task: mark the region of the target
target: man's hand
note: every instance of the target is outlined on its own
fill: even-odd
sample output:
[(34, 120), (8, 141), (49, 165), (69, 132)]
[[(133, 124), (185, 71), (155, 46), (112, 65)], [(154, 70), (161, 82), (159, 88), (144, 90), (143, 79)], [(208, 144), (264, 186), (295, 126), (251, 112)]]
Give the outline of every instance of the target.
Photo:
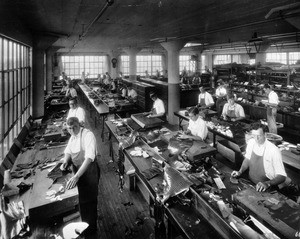
[(66, 188), (67, 190), (75, 187), (79, 179), (79, 177), (75, 174), (74, 176), (70, 178), (66, 185)]
[(269, 187), (270, 185), (268, 183), (264, 182), (258, 182), (256, 185), (256, 191), (261, 192), (262, 192), (266, 191)]
[(68, 166), (68, 162), (66, 160), (62, 160), (62, 165), (61, 163), (60, 170), (62, 171), (66, 171)]
[(241, 175), (240, 171), (234, 171), (231, 173), (231, 177), (239, 177)]

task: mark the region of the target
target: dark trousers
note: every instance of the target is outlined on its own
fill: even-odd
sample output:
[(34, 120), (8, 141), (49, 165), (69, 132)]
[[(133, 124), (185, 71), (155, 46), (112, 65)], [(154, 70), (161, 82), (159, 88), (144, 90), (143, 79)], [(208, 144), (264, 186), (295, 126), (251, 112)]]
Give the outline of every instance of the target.
[(81, 218), (83, 222), (88, 222), (89, 226), (84, 233), (86, 239), (92, 239), (97, 238), (97, 206), (98, 186), (100, 175), (100, 170), (97, 164), (97, 160), (94, 160), (88, 168), (86, 172), (81, 176), (77, 184), (79, 193), (79, 206)]
[(89, 226), (85, 231), (84, 233), (85, 239), (97, 239), (97, 201), (95, 202), (93, 202), (79, 203), (79, 207), (81, 218), (83, 222), (87, 222), (89, 225)]

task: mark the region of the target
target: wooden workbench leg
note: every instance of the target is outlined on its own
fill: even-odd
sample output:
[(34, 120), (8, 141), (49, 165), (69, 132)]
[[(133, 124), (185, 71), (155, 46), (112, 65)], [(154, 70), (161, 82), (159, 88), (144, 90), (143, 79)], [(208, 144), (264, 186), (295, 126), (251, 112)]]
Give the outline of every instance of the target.
[(135, 173), (132, 173), (128, 175), (129, 177), (129, 187), (130, 191), (135, 191), (136, 189), (136, 177)]
[(155, 228), (155, 239), (166, 239), (166, 229), (164, 221), (164, 216), (165, 218), (164, 211), (164, 207), (163, 203), (159, 202), (160, 201), (155, 200), (154, 205), (154, 210)]

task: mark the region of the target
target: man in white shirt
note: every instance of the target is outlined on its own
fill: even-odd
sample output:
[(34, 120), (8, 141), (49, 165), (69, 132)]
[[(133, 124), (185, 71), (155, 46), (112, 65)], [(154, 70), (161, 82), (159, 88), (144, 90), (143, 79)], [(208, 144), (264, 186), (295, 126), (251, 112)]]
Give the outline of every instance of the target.
[(77, 98), (71, 98), (69, 101), (70, 110), (69, 111), (67, 116), (67, 120), (72, 117), (77, 117), (81, 126), (84, 126), (85, 122), (85, 113), (84, 109), (78, 106)]
[(287, 176), (282, 160), (282, 156), (280, 150), (272, 143), (266, 139), (265, 134), (265, 127), (261, 124), (257, 124), (253, 125), (251, 132), (253, 138), (248, 141), (246, 151), (245, 158), (239, 171), (233, 171), (231, 175), (234, 177), (238, 177), (248, 169), (249, 169), (249, 177), (252, 182), (256, 184), (256, 190), (260, 192), (265, 190), (272, 186), (277, 186), (284, 183), (286, 180)]
[(73, 82), (70, 80), (68, 80), (67, 83), (67, 87), (65, 96), (68, 98), (72, 98), (77, 97), (77, 92), (75, 88), (73, 86)]
[(199, 109), (196, 107), (189, 109), (189, 118), (190, 118), (188, 127), (187, 129), (181, 137), (183, 139), (201, 140), (202, 141), (206, 139), (208, 132), (207, 126), (205, 122), (199, 115)]
[(227, 102), (224, 106), (223, 108), (222, 115), (223, 119), (226, 120), (237, 121), (242, 119), (245, 118), (245, 115), (243, 107), (235, 102), (234, 95), (230, 94), (228, 94), (227, 97)]
[(87, 129), (81, 128), (77, 117), (72, 117), (67, 120), (67, 128), (71, 136), (64, 152), (61, 169), (66, 170), (69, 165), (72, 164), (74, 175), (69, 180), (66, 185), (66, 189), (74, 188), (77, 184), (79, 195), (79, 208), (82, 221), (87, 222), (89, 225), (85, 232), (85, 238), (97, 238), (97, 205), (98, 187), (100, 172), (97, 162), (97, 145), (95, 137), (93, 133)]
[(271, 133), (277, 134), (276, 117), (277, 111), (277, 107), (279, 103), (279, 99), (277, 93), (271, 89), (270, 85), (265, 83), (264, 90), (268, 96), (268, 102), (266, 103), (267, 107), (267, 119), (269, 131)]
[(203, 109), (208, 108), (209, 108), (214, 105), (214, 101), (211, 94), (207, 92), (206, 91), (204, 87), (202, 86), (199, 87), (200, 93), (198, 99), (198, 107)]
[(152, 92), (151, 94), (150, 92), (150, 97), (154, 102), (153, 107), (151, 113), (148, 117), (151, 118), (158, 117), (162, 118), (164, 117), (166, 112), (165, 113), (165, 108), (164, 104), (162, 100), (158, 98), (156, 93)]
[(217, 99), (216, 102), (216, 107), (218, 115), (219, 116), (221, 116), (222, 109), (225, 103), (226, 103), (226, 99), (227, 91), (224, 81), (221, 79), (220, 79), (216, 82), (218, 82), (218, 86), (215, 93)]
[(136, 91), (133, 89), (131, 84), (130, 83), (127, 87), (128, 91), (127, 90), (127, 95), (129, 100), (135, 102), (137, 101), (137, 96), (138, 96)]

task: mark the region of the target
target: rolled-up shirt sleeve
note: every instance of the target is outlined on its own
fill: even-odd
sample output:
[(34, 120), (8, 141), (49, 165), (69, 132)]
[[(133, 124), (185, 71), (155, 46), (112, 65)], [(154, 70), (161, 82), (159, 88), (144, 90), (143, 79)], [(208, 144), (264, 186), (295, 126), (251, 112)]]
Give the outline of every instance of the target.
[(95, 137), (92, 132), (88, 131), (84, 136), (84, 147), (85, 155), (85, 159), (89, 158), (92, 159), (93, 162), (97, 154), (97, 146)]
[(250, 139), (247, 144), (246, 151), (245, 156), (244, 154), (245, 159), (250, 160), (253, 149), (254, 143), (254, 139)]
[(273, 149), (267, 151), (264, 156), (264, 164), (265, 172), (267, 177), (272, 180), (273, 179), (278, 175), (287, 176), (282, 160), (282, 156), (280, 151), (277, 147), (273, 147)]

